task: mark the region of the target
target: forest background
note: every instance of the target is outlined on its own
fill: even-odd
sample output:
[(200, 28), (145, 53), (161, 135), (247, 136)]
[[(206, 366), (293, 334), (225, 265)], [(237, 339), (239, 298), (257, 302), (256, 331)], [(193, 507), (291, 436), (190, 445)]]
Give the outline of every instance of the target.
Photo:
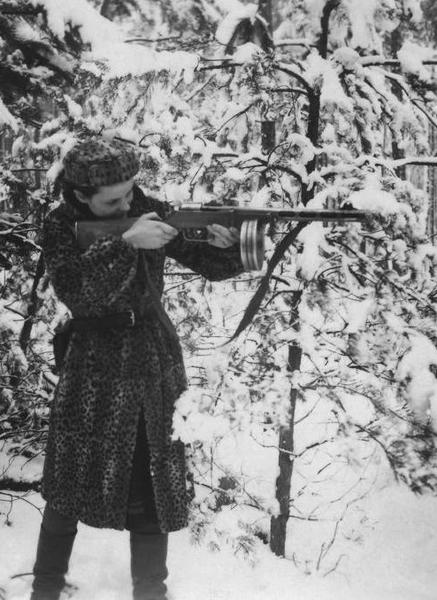
[[(186, 443), (194, 492), (189, 535), (209, 552), (229, 550), (254, 564), (269, 552), (286, 557), (290, 572), (327, 579), (351, 574), (359, 547), (383, 528), (371, 506), (399, 501), (404, 515), (412, 509), (415, 521), (397, 539), (429, 556), (437, 541), (435, 522), (426, 520), (436, 507), (437, 354), (436, 77), (437, 10), (432, 0), (262, 0), (257, 4), (229, 0), (103, 1), (1, 0), (0, 5), (0, 413), (0, 514), (10, 531), (19, 526), (22, 502), (36, 505), (50, 403), (57, 380), (50, 343), (54, 327), (65, 310), (54, 298), (39, 251), (38, 232), (45, 215), (61, 200), (55, 184), (62, 157), (79, 138), (90, 135), (116, 137), (136, 146), (141, 156), (140, 185), (153, 196), (172, 202), (209, 202), (273, 208), (340, 208), (347, 203), (375, 214), (367, 224), (310, 224), (300, 230), (282, 223), (267, 235), (269, 266), (225, 283), (212, 283), (169, 263), (164, 301), (182, 340), (191, 387), (178, 403), (174, 433)], [(232, 343), (226, 345), (259, 286), (266, 292), (253, 320)], [(425, 560), (413, 597), (432, 598), (431, 570)], [(387, 580), (399, 579), (405, 566), (399, 563)], [(387, 598), (370, 591), (367, 598)]]

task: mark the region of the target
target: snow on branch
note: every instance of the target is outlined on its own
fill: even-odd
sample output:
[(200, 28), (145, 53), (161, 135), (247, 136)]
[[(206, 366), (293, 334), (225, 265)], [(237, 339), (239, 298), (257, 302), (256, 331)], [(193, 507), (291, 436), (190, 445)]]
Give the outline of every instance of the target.
[(390, 162), (394, 168), (398, 168), (404, 166), (410, 165), (425, 166), (432, 166), (437, 167), (437, 156), (435, 157), (410, 157), (394, 160)]
[(434, 343), (426, 336), (417, 332), (413, 332), (409, 334), (410, 347), (399, 363), (396, 376), (399, 380), (404, 381), (407, 388), (411, 407), (416, 417), (422, 422), (426, 422), (430, 413), (433, 429), (437, 433), (437, 379), (432, 371), (432, 366), (437, 364), (437, 350)]
[(251, 3), (246, 5), (241, 5), (234, 10), (228, 13), (218, 26), (215, 36), (218, 42), (224, 46), (228, 45), (234, 35), (236, 30), (240, 24), (247, 19), (253, 22), (257, 16), (258, 10), (258, 5)]
[[(369, 56), (360, 57), (359, 61), (363, 67), (377, 66), (386, 66), (401, 67), (401, 61), (397, 59), (386, 58), (382, 56), (373, 55)], [(437, 65), (437, 58), (434, 59), (424, 60), (420, 63), (427, 66), (433, 66)]]
[(420, 104), (416, 99), (412, 98), (410, 91), (404, 82), (402, 78), (394, 74), (391, 74), (387, 72), (384, 72), (384, 76), (388, 79), (395, 83), (403, 93), (407, 96), (411, 103), (419, 109), (433, 126), (437, 128), (437, 120), (422, 106)]
[[(337, 174), (346, 174), (355, 170), (362, 170), (363, 167), (368, 166), (372, 169), (379, 167), (383, 168), (395, 175), (397, 168), (410, 165), (437, 167), (437, 157), (426, 156), (422, 157), (412, 156), (394, 160), (381, 157), (367, 155), (363, 155), (347, 163), (343, 160), (337, 164), (330, 165), (322, 168), (317, 172), (320, 178), (325, 180)], [(329, 156), (329, 148), (325, 148), (323, 152)], [(338, 156), (335, 150), (333, 152), (334, 157)]]
[(225, 69), (239, 67), (244, 66), (244, 63), (237, 62), (226, 60), (228, 59), (222, 59), (222, 60), (221, 64), (207, 65), (208, 66), (198, 67), (197, 66), (196, 71), (203, 71), (221, 69)]
[(55, 0), (29, 0), (36, 7), (43, 7), (46, 12), (48, 25), (51, 30), (59, 39), (63, 39), (67, 28), (70, 24), (80, 28), (80, 34), (84, 42), (89, 44), (93, 47), (97, 46), (110, 40), (112, 42), (122, 41), (122, 37), (121, 30), (113, 23), (104, 17), (85, 0), (76, 0), (73, 2), (58, 2)]
[(18, 5), (16, 1), (0, 2), (0, 14), (7, 16), (34, 16), (39, 14), (43, 12), (43, 8), (40, 6), (35, 6), (35, 7), (23, 5)]
[(297, 38), (293, 39), (289, 38), (285, 38), (279, 40), (275, 42), (275, 47), (284, 47), (288, 46), (297, 47), (303, 47), (307, 49), (316, 48), (317, 44), (306, 38)]
[(164, 70), (178, 73), (184, 71), (188, 74), (193, 72), (198, 62), (198, 57), (191, 53), (180, 51), (165, 51), (159, 52), (140, 45), (126, 44), (123, 30), (114, 23), (104, 17), (85, 0), (76, 0), (72, 2), (58, 2), (54, 0), (30, 0), (34, 6), (42, 6), (46, 10), (48, 26), (59, 39), (63, 40), (69, 26), (78, 27), (83, 42), (90, 45), (92, 51), (84, 54), (85, 61), (93, 62), (98, 61), (107, 66), (106, 78), (120, 77), (128, 75), (138, 76), (153, 71), (160, 71)]
[(436, 58), (434, 50), (428, 47), (423, 47), (408, 40), (406, 40), (397, 54), (397, 58), (399, 59), (401, 68), (404, 72), (413, 74), (425, 81), (430, 81), (430, 73), (424, 68), (423, 63), (424, 61), (433, 60)]
[(10, 127), (14, 132), (18, 132), (18, 123), (14, 116), (13, 116), (0, 98), (0, 125), (6, 125)]

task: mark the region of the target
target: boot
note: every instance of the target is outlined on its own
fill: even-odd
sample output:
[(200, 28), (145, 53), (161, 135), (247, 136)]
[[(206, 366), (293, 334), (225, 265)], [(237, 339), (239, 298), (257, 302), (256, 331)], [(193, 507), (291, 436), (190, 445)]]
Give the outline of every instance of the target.
[(76, 533), (77, 530), (69, 533), (58, 534), (48, 531), (42, 524), (38, 543), (36, 560), (33, 571), (34, 575), (33, 588), (30, 600), (59, 600), (62, 591), (65, 585), (65, 576), (68, 570), (68, 566)]
[(164, 581), (168, 575), (166, 564), (168, 541), (168, 535), (161, 533), (143, 533), (131, 531), (130, 536), (131, 558), (131, 571), (133, 586), (133, 600), (168, 600), (166, 594), (167, 588)]

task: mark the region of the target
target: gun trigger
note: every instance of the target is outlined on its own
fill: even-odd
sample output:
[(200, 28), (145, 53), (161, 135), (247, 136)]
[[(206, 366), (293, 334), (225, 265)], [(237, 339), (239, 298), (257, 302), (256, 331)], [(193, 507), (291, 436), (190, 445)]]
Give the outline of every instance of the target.
[(208, 233), (207, 229), (203, 228), (188, 228), (183, 230), (183, 236), (185, 240), (193, 242), (204, 242), (208, 241)]

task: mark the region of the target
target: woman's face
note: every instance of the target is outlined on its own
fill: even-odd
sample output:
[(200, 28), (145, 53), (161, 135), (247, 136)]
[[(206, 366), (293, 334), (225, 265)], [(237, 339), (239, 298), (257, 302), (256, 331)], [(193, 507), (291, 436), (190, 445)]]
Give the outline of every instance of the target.
[(100, 186), (97, 192), (90, 197), (86, 196), (82, 193), (78, 191), (75, 192), (79, 201), (88, 205), (90, 209), (97, 217), (106, 218), (113, 218), (122, 217), (126, 215), (130, 207), (133, 197), (133, 190), (134, 182), (132, 178), (125, 182), (106, 186)]

